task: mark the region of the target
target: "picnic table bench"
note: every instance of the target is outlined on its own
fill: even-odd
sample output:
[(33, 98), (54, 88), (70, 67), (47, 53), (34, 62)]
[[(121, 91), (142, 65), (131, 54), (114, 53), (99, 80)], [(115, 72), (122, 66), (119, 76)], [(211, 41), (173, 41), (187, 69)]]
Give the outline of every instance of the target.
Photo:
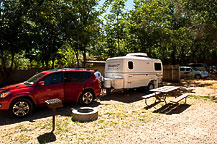
[(156, 92), (149, 94), (141, 97), (145, 99), (145, 102), (147, 106), (148, 104), (147, 103), (147, 99), (153, 97), (155, 97), (157, 100), (156, 96), (157, 97), (158, 94), (159, 96), (160, 92)]
[(182, 95), (177, 97), (173, 100), (172, 100), (169, 102), (174, 103), (179, 104), (177, 103), (183, 99), (185, 99), (185, 104), (186, 102), (187, 96), (191, 94), (188, 93), (186, 93), (182, 94)]

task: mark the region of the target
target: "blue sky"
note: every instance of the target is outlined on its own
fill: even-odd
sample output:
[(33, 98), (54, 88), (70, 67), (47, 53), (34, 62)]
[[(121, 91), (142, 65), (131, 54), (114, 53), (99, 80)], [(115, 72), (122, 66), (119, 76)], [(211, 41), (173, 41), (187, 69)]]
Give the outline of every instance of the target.
[[(127, 0), (126, 2), (125, 9), (128, 10), (132, 10), (133, 8), (133, 3), (134, 5), (133, 1), (135, 0)], [(108, 7), (106, 13), (102, 14), (102, 16), (100, 16), (103, 20), (103, 16), (106, 16), (104, 15), (111, 13), (109, 11), (111, 10), (110, 6), (109, 9)], [(100, 0), (99, 6), (100, 6), (107, 0)], [(104, 20), (104, 22), (105, 22), (105, 21)]]
[(126, 9), (130, 9), (129, 10), (133, 9), (133, 0), (128, 0), (126, 3)]
[[(125, 8), (129, 10), (133, 9), (133, 0), (127, 0)], [(103, 4), (105, 0), (100, 0), (100, 5), (102, 5)]]

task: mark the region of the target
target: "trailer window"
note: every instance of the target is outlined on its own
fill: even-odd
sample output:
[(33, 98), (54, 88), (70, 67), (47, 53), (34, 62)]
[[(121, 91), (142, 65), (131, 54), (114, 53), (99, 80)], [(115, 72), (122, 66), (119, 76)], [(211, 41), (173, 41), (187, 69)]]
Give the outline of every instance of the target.
[(161, 71), (161, 63), (154, 63), (155, 67), (156, 72), (157, 71)]
[(129, 69), (133, 69), (133, 62), (131, 61), (128, 62), (128, 67)]

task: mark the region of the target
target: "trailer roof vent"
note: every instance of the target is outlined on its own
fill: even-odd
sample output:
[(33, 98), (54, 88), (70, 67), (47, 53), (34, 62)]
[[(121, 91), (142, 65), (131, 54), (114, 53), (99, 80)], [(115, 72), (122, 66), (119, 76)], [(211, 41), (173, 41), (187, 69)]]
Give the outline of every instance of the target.
[(142, 57), (147, 57), (147, 54), (145, 53), (130, 53), (125, 56), (129, 56)]

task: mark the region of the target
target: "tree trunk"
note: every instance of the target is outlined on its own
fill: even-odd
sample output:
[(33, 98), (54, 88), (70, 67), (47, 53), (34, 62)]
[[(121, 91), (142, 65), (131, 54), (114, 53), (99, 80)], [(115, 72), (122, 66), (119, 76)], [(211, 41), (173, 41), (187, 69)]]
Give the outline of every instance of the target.
[(2, 61), (1, 66), (2, 71), (5, 71), (6, 69), (6, 63), (4, 57), (4, 51), (5, 50), (1, 49), (1, 63)]
[(173, 49), (171, 53), (171, 64), (173, 65), (177, 64), (176, 55), (175, 56), (176, 52), (176, 49), (174, 45), (173, 48)]
[(78, 69), (80, 67), (79, 60), (78, 50), (76, 49), (75, 53), (76, 53), (77, 66)]
[(52, 60), (52, 69), (54, 69), (55, 59), (54, 57)]
[[(4, 51), (2, 48), (1, 53), (1, 60), (2, 64), (1, 69), (2, 80), (2, 84), (5, 85), (10, 84), (8, 82), (8, 78), (9, 78), (11, 70), (8, 71), (7, 67), (6, 66), (6, 60), (4, 58)], [(12, 64), (13, 62), (14, 57), (12, 54)], [(10, 65), (13, 66), (13, 65), (14, 64)]]
[(79, 55), (78, 48), (79, 50), (78, 46), (79, 48), (78, 43), (76, 47), (75, 45), (75, 51), (77, 63), (77, 68), (81, 67), (80, 66), (79, 61)]
[(46, 69), (50, 68), (49, 67), (49, 60), (45, 60)]
[(44, 69), (45, 68), (44, 63), (46, 61), (42, 60), (41, 63), (42, 61), (42, 68)]
[(86, 66), (86, 46), (84, 46), (83, 49), (83, 68), (87, 67)]
[(14, 58), (15, 54), (16, 53), (12, 52), (12, 57), (11, 62), (10, 71), (12, 71), (14, 62)]

